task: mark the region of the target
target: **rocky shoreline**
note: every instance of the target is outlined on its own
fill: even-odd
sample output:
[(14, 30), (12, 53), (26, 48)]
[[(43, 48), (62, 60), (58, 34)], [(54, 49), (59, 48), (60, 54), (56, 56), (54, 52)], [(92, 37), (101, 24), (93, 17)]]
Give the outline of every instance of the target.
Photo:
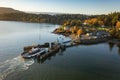
[(88, 45), (91, 44), (97, 44), (109, 41), (111, 38), (110, 36), (98, 38), (95, 38), (91, 39), (93, 38), (89, 39), (86, 39), (76, 38), (76, 36), (72, 34), (66, 34), (68, 35), (60, 33), (56, 33), (52, 32), (55, 34), (61, 35), (71, 38), (72, 42), (80, 44)]

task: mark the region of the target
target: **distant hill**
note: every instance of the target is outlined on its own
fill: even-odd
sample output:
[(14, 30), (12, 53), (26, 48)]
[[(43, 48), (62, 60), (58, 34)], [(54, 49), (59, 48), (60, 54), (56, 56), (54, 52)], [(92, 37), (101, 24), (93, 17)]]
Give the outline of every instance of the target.
[(9, 21), (17, 21), (30, 22), (45, 23), (61, 24), (65, 21), (72, 20), (79, 20), (83, 21), (91, 17), (95, 17), (93, 16), (89, 16), (81, 14), (65, 14), (59, 13), (45, 12), (24, 12), (10, 8), (0, 7), (0, 20)]
[(13, 13), (19, 13), (23, 11), (19, 11), (11, 8), (4, 7), (0, 7), (0, 14)]

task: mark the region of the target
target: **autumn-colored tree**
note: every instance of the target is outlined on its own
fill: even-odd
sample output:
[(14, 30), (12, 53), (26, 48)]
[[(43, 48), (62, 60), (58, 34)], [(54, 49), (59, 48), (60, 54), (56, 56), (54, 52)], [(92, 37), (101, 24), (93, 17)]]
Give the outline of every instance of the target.
[(78, 26), (74, 26), (73, 28), (75, 33), (76, 33), (79, 28)]
[(71, 29), (70, 27), (70, 31), (73, 35), (75, 32), (73, 26)]
[(116, 30), (120, 30), (120, 22), (119, 20), (116, 24)]
[(97, 18), (93, 18), (92, 20), (91, 18), (91, 23), (94, 24), (97, 22)]
[(84, 23), (91, 24), (92, 24), (91, 20), (89, 19), (87, 20), (85, 20)]
[(70, 23), (70, 21), (66, 21), (62, 24), (65, 26), (68, 26)]
[(79, 36), (83, 33), (82, 29), (80, 29), (77, 31), (77, 35), (79, 35)]
[(98, 21), (98, 23), (100, 26), (104, 25), (104, 22), (102, 21)]
[(97, 18), (93, 18), (91, 19), (85, 20), (84, 22), (88, 24), (90, 24), (94, 26), (98, 26), (98, 19)]

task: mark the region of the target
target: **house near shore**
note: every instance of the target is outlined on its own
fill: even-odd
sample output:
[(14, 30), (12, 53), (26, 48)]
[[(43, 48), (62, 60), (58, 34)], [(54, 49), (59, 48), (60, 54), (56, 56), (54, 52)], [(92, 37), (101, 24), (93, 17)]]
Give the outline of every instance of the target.
[(83, 25), (87, 25), (89, 23), (84, 22)]
[(70, 30), (70, 27), (68, 26), (64, 26), (64, 30)]
[(99, 31), (88, 32), (88, 33), (81, 35), (81, 39), (94, 39), (99, 38), (110, 37), (110, 34), (107, 32), (103, 30), (99, 30)]

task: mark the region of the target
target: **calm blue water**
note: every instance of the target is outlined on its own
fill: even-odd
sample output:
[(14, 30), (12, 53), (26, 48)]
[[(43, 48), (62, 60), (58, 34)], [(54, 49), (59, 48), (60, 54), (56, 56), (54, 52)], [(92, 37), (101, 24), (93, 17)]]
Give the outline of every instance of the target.
[(117, 46), (113, 46), (112, 49), (108, 43), (97, 44), (95, 45), (81, 45), (68, 48), (65, 51), (61, 52), (61, 51), (50, 57), (46, 60), (41, 62), (32, 59), (28, 60), (24, 60), (20, 57), (20, 53), (23, 51), (23, 47), (26, 46), (37, 44), (41, 44), (45, 42), (49, 42), (56, 41), (56, 38), (60, 35), (56, 35), (51, 33), (55, 28), (59, 26), (60, 25), (44, 24), (46, 23), (41, 24), (35, 23), (30, 23), (14, 22), (4, 21), (0, 21), (0, 80), (120, 80), (120, 50)]

